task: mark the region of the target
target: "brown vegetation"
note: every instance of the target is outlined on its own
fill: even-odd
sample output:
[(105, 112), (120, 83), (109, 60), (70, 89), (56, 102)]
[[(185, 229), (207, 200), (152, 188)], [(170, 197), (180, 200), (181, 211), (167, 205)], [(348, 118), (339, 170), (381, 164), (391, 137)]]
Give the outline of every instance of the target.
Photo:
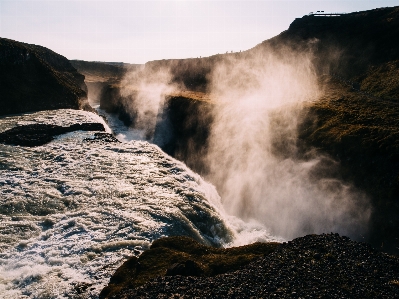
[(169, 237), (159, 239), (154, 241), (150, 249), (141, 254), (138, 258), (132, 257), (125, 262), (115, 273), (112, 277), (108, 286), (100, 293), (100, 298), (107, 298), (115, 296), (124, 289), (130, 289), (142, 285), (150, 280), (159, 276), (169, 275), (198, 276), (209, 277), (228, 272), (234, 271), (251, 262), (267, 255), (276, 250), (280, 243), (256, 243), (244, 246), (226, 249), (209, 247), (201, 244), (187, 237)]

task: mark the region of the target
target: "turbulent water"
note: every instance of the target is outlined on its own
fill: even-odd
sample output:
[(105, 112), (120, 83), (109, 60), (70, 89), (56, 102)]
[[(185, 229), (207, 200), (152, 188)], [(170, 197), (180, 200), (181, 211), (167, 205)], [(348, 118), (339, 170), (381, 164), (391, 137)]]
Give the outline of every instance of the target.
[[(263, 227), (244, 223), (225, 214), (220, 204), (220, 199), (214, 187), (206, 182), (198, 175), (189, 170), (184, 164), (166, 155), (156, 146), (143, 141), (132, 140), (128, 142), (112, 143), (83, 140), (93, 138), (94, 132), (77, 131), (59, 136), (47, 145), (32, 148), (0, 144), (0, 298), (96, 298), (115, 270), (128, 256), (137, 255), (149, 246), (153, 240), (163, 236), (178, 235), (188, 235), (204, 243), (225, 246), (250, 242), (260, 239), (272, 240)], [(74, 123), (93, 122), (104, 122), (97, 114), (73, 110), (56, 110), (0, 118), (0, 132), (15, 126), (36, 123), (56, 124), (66, 126)], [(141, 134), (131, 133), (130, 137), (119, 131), (119, 139), (132, 139)], [(117, 123), (109, 122), (117, 128)]]

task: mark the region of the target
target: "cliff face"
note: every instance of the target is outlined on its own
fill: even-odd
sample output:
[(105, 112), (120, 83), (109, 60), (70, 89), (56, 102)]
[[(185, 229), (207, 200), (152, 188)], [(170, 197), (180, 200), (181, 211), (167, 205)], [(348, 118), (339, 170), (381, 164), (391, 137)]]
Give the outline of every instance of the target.
[(112, 64), (100, 62), (95, 62), (76, 60), (70, 60), (70, 62), (79, 72), (85, 76), (85, 82), (102, 82), (120, 80), (125, 73), (127, 69), (125, 64)]
[[(300, 51), (305, 49), (310, 50), (314, 53), (314, 63), (317, 71), (320, 75), (325, 74), (337, 75), (354, 83), (356, 88), (387, 97), (399, 99), (399, 93), (397, 77), (398, 73), (393, 71), (397, 66), (399, 59), (399, 38), (399, 7), (381, 8), (368, 11), (358, 12), (329, 17), (317, 16), (310, 15), (295, 19), (287, 30), (277, 36), (258, 45), (249, 51), (255, 52), (272, 46), (278, 52), (282, 44), (290, 46), (293, 50)], [(384, 84), (377, 74), (384, 76)], [(380, 90), (383, 84), (384, 91)]]
[(0, 74), (0, 91), (1, 95), (0, 102), (0, 115), (12, 114), (24, 112), (66, 108), (92, 110), (87, 101), (87, 88), (84, 82), (84, 76), (79, 73), (75, 69), (66, 58), (44, 47), (19, 42), (2, 38), (0, 40), (0, 64), (2, 70)]
[[(206, 155), (208, 148), (208, 138), (213, 120), (212, 108), (214, 104), (201, 92), (185, 92), (165, 95), (163, 103), (157, 116), (157, 122), (155, 128), (148, 128), (146, 132), (146, 139), (151, 140), (160, 147), (163, 151), (179, 160), (183, 161), (192, 169), (202, 174), (206, 173), (207, 169), (203, 159)], [(137, 128), (137, 116), (138, 112), (135, 106), (136, 96), (135, 92), (127, 96), (121, 96), (120, 89), (117, 85), (107, 84), (103, 88), (100, 95), (100, 108), (108, 112), (116, 115), (126, 126)]]
[(302, 49), (312, 43), (315, 59), (315, 65), (320, 77), (320, 81), (324, 87), (324, 93), (318, 101), (306, 107), (304, 121), (298, 129), (300, 138), (306, 148), (313, 147), (331, 156), (340, 162), (341, 168), (340, 173), (345, 181), (351, 182), (370, 196), (373, 204), (373, 211), (370, 226), (370, 242), (375, 246), (385, 251), (398, 254), (399, 236), (397, 229), (399, 223), (399, 57), (399, 7), (395, 7), (348, 14), (337, 17), (328, 17), (306, 16), (295, 20), (287, 30), (274, 39), (261, 44), (254, 50), (259, 50), (272, 42), (277, 50), (279, 43), (289, 44), (292, 48)]
[(203, 175), (209, 171), (204, 160), (207, 154), (209, 138), (213, 116), (212, 110), (214, 104), (209, 101), (200, 100), (183, 93), (180, 95), (167, 97), (163, 109), (162, 114), (156, 126), (153, 139), (155, 144), (161, 147), (163, 151), (179, 160), (184, 161), (190, 168)]

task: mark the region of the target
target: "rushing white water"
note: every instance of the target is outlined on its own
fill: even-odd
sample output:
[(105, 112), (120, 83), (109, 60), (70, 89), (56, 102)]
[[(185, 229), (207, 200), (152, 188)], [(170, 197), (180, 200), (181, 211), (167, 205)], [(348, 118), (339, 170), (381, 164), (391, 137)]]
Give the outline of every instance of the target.
[[(94, 132), (77, 131), (59, 136), (48, 144), (32, 148), (0, 144), (0, 298), (96, 298), (117, 267), (129, 256), (138, 254), (148, 247), (153, 240), (163, 236), (188, 235), (204, 243), (219, 245), (241, 244), (257, 240), (272, 240), (262, 226), (250, 225), (225, 215), (215, 188), (189, 169), (182, 163), (164, 154), (157, 146), (141, 141), (133, 141), (121, 143), (108, 143), (83, 140), (93, 137)], [(73, 123), (94, 122), (103, 122), (100, 117), (92, 113), (73, 110), (56, 110), (0, 118), (0, 132), (18, 125), (37, 123), (48, 123), (67, 126)]]

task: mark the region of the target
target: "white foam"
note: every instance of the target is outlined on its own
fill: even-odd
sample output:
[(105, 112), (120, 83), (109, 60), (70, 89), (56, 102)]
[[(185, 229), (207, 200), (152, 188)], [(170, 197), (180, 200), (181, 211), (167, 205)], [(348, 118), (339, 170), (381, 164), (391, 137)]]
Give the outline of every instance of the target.
[[(164, 154), (157, 146), (141, 141), (133, 141), (126, 143), (112, 143), (84, 142), (84, 138), (92, 137), (94, 133), (77, 131), (59, 136), (49, 144), (33, 148), (4, 145), (0, 145), (0, 158), (5, 166), (0, 169), (0, 206), (3, 215), (0, 230), (0, 298), (68, 298), (77, 293), (77, 289), (82, 290), (86, 298), (96, 298), (115, 270), (127, 257), (141, 252), (148, 247), (152, 241), (162, 236), (177, 235), (188, 235), (204, 242), (222, 245), (231, 242), (235, 234), (220, 211), (220, 199), (214, 187), (202, 180), (200, 176), (192, 172), (182, 163)], [(22, 123), (53, 123), (64, 126), (79, 122), (90, 122), (103, 120), (94, 114), (76, 110), (57, 110), (0, 118), (0, 131)], [(7, 239), (7, 235), (11, 230), (14, 237)]]

